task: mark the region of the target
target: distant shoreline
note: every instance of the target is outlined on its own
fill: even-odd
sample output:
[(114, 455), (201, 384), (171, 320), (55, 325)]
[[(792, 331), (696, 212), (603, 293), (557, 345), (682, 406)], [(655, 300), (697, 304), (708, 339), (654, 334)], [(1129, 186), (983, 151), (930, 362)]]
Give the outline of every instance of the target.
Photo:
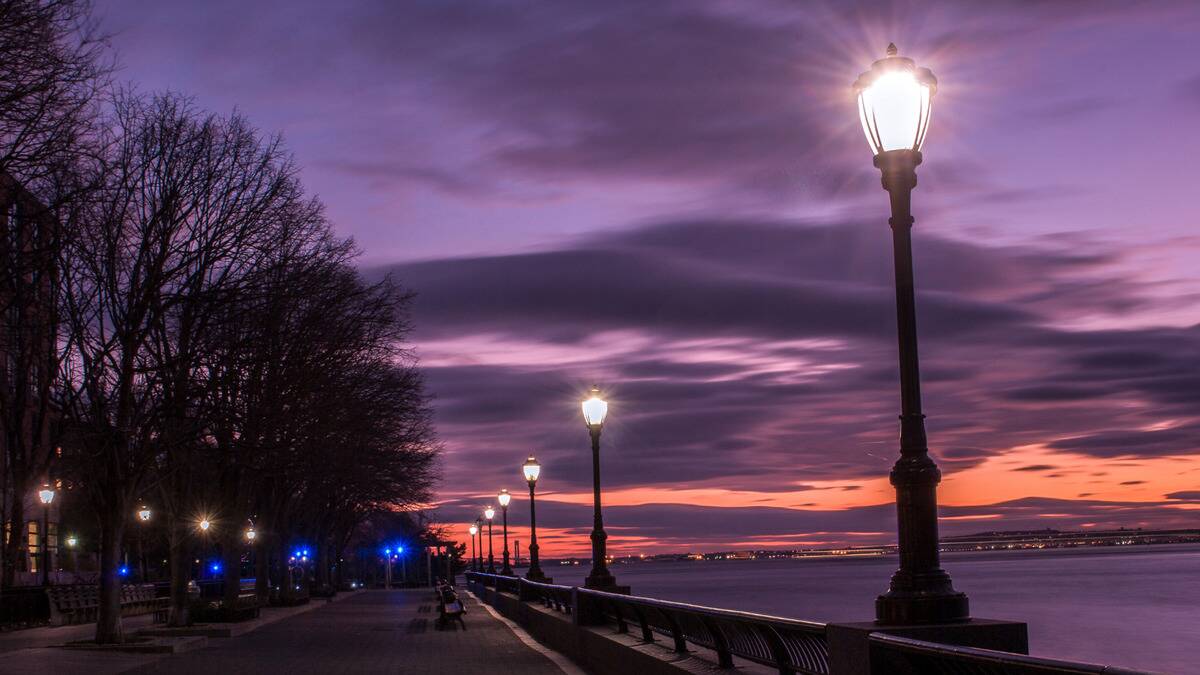
[[(1124, 529), (1100, 531), (1064, 531), (1048, 530), (987, 532), (969, 535), (943, 538), (938, 549), (944, 553), (994, 552), (1032, 550), (1098, 549), (1169, 545), (1174, 544), (1200, 544), (1200, 529), (1176, 530), (1158, 530)], [(894, 544), (821, 549), (773, 549), (720, 551), (716, 552), (618, 556), (610, 557), (609, 562), (615, 564), (735, 560), (824, 559), (849, 559), (872, 558), (894, 555), (897, 551)], [(543, 564), (558, 567), (590, 564), (590, 557), (547, 558)]]

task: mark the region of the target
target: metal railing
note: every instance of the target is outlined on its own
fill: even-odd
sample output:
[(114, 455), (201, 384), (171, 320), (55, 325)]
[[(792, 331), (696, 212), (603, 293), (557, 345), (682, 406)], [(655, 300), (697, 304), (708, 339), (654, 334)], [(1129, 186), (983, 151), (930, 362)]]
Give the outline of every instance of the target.
[(795, 673), (823, 675), (829, 671), (825, 624), (654, 599), (617, 594), (587, 589), (578, 589), (579, 602), (593, 603), (602, 615), (615, 624), (618, 632), (628, 632), (631, 624), (639, 628), (643, 641), (655, 641), (655, 634), (670, 637), (677, 652), (687, 652), (687, 642), (714, 651), (722, 668), (732, 668), (734, 657), (777, 668), (784, 675)]
[(588, 618), (614, 626), (619, 633), (629, 633), (631, 626), (636, 628), (644, 642), (658, 642), (660, 637), (669, 638), (675, 651), (685, 653), (689, 643), (715, 652), (720, 667), (733, 668), (735, 657), (777, 668), (781, 674), (825, 675), (829, 671), (825, 624), (605, 592), (582, 588), (531, 582), (523, 579), (478, 573), (467, 573), (468, 582), (516, 594), (522, 600), (540, 601), (545, 606), (569, 613), (586, 610)]
[(902, 675), (1150, 675), (1145, 672), (1100, 665), (1056, 660), (998, 651), (941, 644), (877, 633), (869, 635), (871, 672)]

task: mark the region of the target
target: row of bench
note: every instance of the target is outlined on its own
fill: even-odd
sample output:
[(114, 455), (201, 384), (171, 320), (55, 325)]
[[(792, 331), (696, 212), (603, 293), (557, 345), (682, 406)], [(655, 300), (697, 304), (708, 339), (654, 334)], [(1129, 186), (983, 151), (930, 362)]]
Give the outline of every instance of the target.
[[(49, 598), (51, 625), (61, 625), (92, 622), (96, 620), (99, 606), (99, 588), (95, 585), (62, 585), (49, 587), (47, 591)], [(157, 596), (156, 587), (152, 584), (122, 585), (120, 603), (123, 616), (153, 613), (155, 621), (165, 621), (169, 605), (169, 598)]]

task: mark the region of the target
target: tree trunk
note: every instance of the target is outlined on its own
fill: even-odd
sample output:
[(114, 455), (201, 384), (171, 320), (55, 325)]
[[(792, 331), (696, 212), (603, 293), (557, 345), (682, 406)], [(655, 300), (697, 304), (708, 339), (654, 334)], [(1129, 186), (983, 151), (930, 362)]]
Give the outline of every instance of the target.
[(173, 627), (189, 626), (191, 622), (188, 589), (192, 559), (190, 548), (190, 538), (185, 524), (173, 515), (169, 515), (168, 535), (170, 578), (170, 601), (168, 626)]
[(241, 549), (239, 543), (239, 532), (235, 530), (229, 530), (225, 535), (222, 545), (223, 561), (223, 612), (227, 618), (232, 618), (232, 614), (237, 605), (240, 592), (241, 570)]
[(118, 570), (121, 554), (121, 542), (123, 534), (125, 505), (123, 500), (115, 499), (105, 510), (101, 517), (101, 549), (98, 619), (96, 624), (95, 641), (99, 644), (112, 644), (124, 642), (121, 619), (121, 586)]
[(295, 596), (295, 582), (292, 578), (291, 565), (289, 561), (290, 554), (288, 550), (286, 538), (281, 536), (277, 539), (277, 551), (280, 575), (279, 582), (279, 598), (282, 604), (286, 604), (292, 600)]
[(255, 588), (256, 595), (260, 606), (265, 606), (269, 603), (270, 587), (270, 554), (270, 549), (261, 539), (252, 545), (252, 556), (254, 560)]
[(16, 572), (23, 567), (24, 557), (22, 553), (27, 542), (25, 526), (24, 498), (21, 491), (27, 488), (17, 475), (13, 475), (14, 487), (12, 492), (11, 511), (9, 518), (9, 539), (4, 546), (4, 556), (3, 577), (0, 581), (3, 588), (10, 588), (14, 586)]
[(318, 543), (317, 557), (318, 559), (317, 576), (317, 586), (323, 590), (330, 588), (330, 548), (328, 544), (324, 543)]

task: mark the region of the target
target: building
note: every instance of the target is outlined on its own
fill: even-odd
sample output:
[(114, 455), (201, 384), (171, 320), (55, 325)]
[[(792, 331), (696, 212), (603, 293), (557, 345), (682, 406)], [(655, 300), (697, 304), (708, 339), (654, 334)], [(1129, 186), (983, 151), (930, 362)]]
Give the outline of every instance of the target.
[[(40, 583), (45, 547), (49, 549), (51, 570), (57, 566), (59, 499), (43, 506), (38, 494), (45, 483), (61, 495), (61, 485), (54, 473), (55, 458), (62, 452), (53, 445), (50, 430), (56, 414), (49, 397), (56, 369), (56, 324), (53, 302), (57, 229), (53, 214), (11, 176), (0, 173), (0, 514), (3, 518), (5, 546), (0, 551), (6, 572), (10, 567), (14, 584)], [(15, 550), (10, 544), (13, 536), (19, 537)]]

